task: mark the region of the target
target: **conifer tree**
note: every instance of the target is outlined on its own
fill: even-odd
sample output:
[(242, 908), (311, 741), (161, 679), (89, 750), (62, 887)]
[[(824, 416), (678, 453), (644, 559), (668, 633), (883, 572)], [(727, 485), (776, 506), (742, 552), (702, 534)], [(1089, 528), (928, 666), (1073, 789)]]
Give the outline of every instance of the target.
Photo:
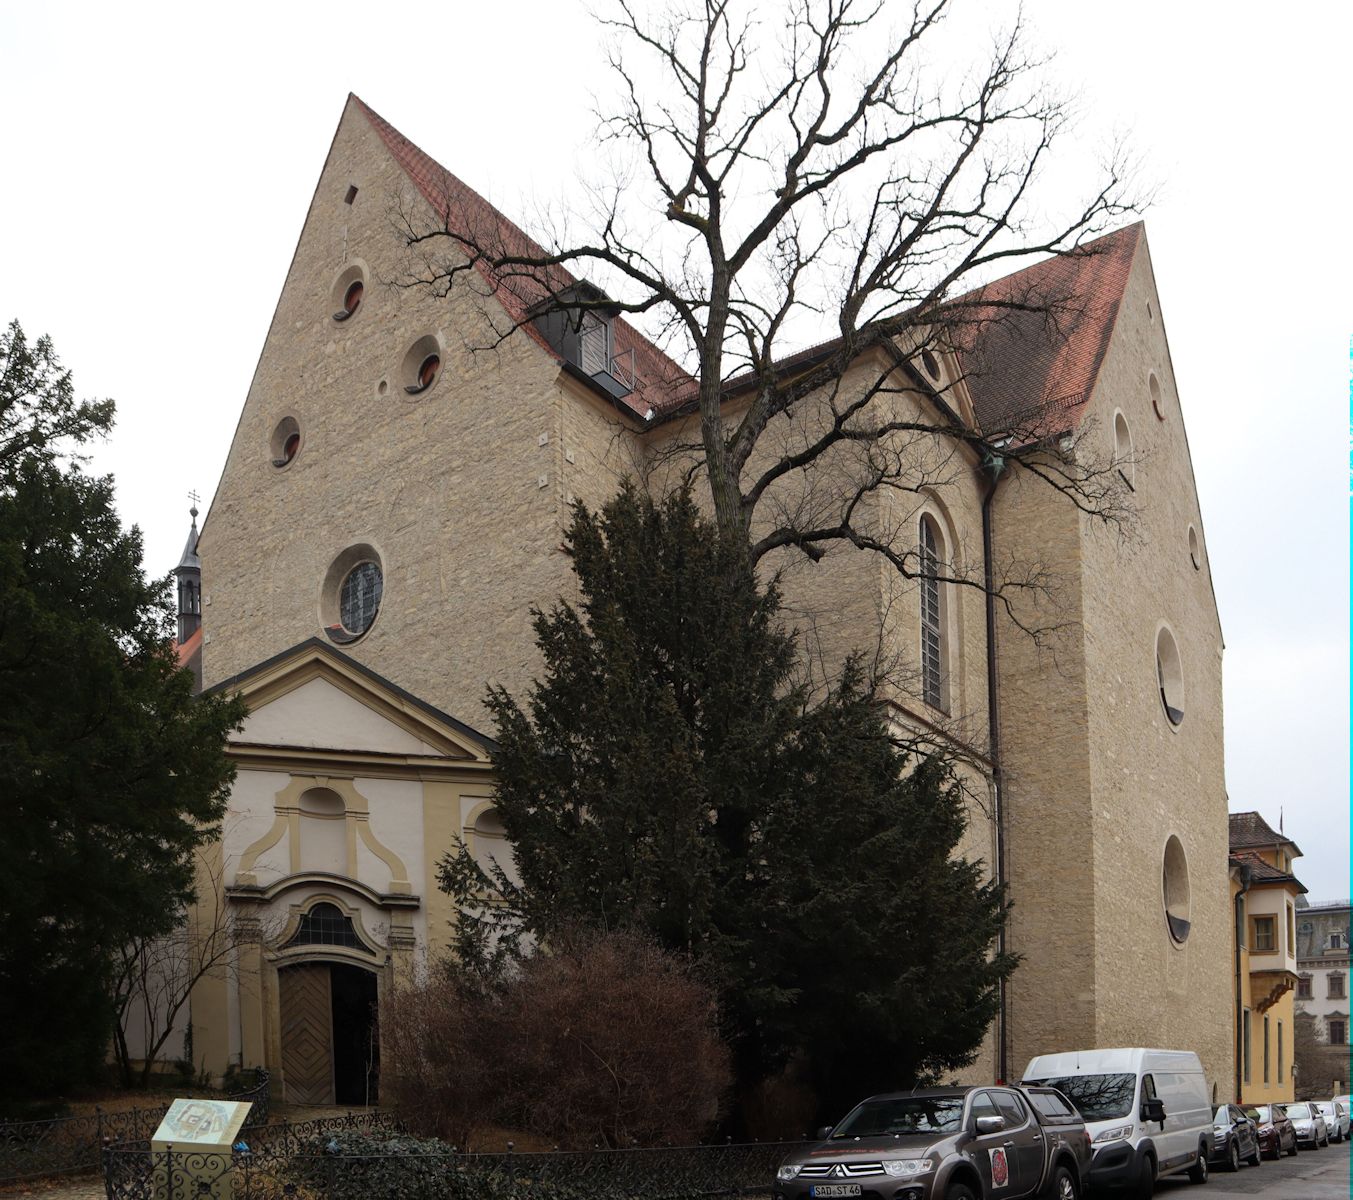
[(0, 1060), (0, 1103), (48, 1097), (87, 1076), (105, 1061), (113, 1028), (108, 977), (123, 942), (168, 931), (193, 891), (193, 850), (215, 836), (234, 771), (224, 753), (226, 735), (244, 716), (238, 699), (193, 696), (193, 677), (176, 662), (167, 581), (148, 581), (142, 573), (140, 532), (123, 529), (114, 507), (112, 480), (87, 474), (77, 450), (112, 427), (112, 402), (80, 402), (47, 337), (30, 344), (16, 321), (0, 334), (0, 815)]
[(1005, 902), (977, 865), (954, 856), (966, 823), (961, 793), (946, 763), (916, 754), (894, 737), (856, 661), (827, 695), (814, 697), (797, 679), (796, 638), (782, 626), (778, 587), (759, 584), (740, 555), (698, 511), (688, 491), (656, 503), (629, 484), (598, 514), (577, 505), (567, 537), (582, 600), (534, 614), (544, 673), (522, 702), (499, 687), (488, 694), (497, 729), (498, 809), (515, 856), (514, 874), (498, 866), (484, 870), (461, 843), (442, 860), (441, 883), (462, 909), (454, 944), (462, 960), (489, 972), (567, 923), (641, 928), (668, 947), (691, 954), (717, 985), (739, 1080), (752, 1084), (799, 1054), (810, 1064), (826, 1113), (869, 1091), (932, 1079), (972, 1060), (996, 1009), (998, 985), (1015, 961), (991, 953)]

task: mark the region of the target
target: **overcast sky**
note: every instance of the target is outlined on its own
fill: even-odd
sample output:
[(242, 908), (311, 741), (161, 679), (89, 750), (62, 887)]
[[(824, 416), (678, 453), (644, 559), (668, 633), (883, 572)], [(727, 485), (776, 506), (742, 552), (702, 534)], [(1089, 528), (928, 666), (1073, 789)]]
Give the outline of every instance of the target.
[[(0, 192), (0, 318), (18, 317), (29, 334), (51, 333), (82, 394), (115, 398), (119, 427), (93, 462), (116, 476), (122, 516), (145, 532), (148, 569), (159, 574), (175, 564), (187, 533), (187, 492), (196, 488), (209, 503), (322, 164), (349, 89), (512, 216), (536, 198), (568, 197), (594, 131), (592, 94), (606, 85), (595, 26), (574, 0), (374, 5), (322, 4), (137, 5), (11, 4), (0, 7), (0, 111), (7, 113)], [(1139, 0), (1130, 7), (1029, 0), (1038, 43), (1056, 53), (1053, 77), (1079, 91), (1089, 128), (1127, 130), (1160, 192), (1145, 218), (1201, 499), (1206, 541), (1225, 637), (1227, 781), (1233, 811), (1257, 809), (1297, 841), (1306, 856), (1297, 866), (1313, 900), (1349, 897), (1347, 398), (1350, 394), (1353, 183), (1346, 55), (1353, 42), (1353, 3), (1215, 4)]]

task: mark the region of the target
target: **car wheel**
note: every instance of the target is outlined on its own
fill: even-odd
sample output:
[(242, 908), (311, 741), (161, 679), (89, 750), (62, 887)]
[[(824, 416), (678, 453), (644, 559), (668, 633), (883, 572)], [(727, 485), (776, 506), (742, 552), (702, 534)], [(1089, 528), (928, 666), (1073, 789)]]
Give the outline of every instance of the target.
[(1155, 1172), (1155, 1164), (1151, 1158), (1147, 1156), (1142, 1158), (1138, 1176), (1138, 1182), (1133, 1195), (1133, 1200), (1151, 1200), (1154, 1194)]
[(1063, 1165), (1058, 1167), (1054, 1177), (1052, 1189), (1048, 1194), (1054, 1200), (1079, 1200), (1080, 1194), (1076, 1179), (1071, 1170)]
[(1278, 1161), (1281, 1157), (1283, 1153), (1280, 1140), (1276, 1140), (1270, 1154), (1268, 1156), (1274, 1161)]
[(1299, 1145), (1297, 1139), (1294, 1137), (1290, 1148), (1287, 1152), (1289, 1156), (1297, 1156), (1299, 1149)]
[(1209, 1177), (1209, 1162), (1206, 1150), (1201, 1147), (1193, 1165), (1189, 1170), (1188, 1175), (1192, 1184), (1206, 1184)]
[(1246, 1160), (1250, 1166), (1259, 1166), (1263, 1160), (1257, 1140), (1256, 1139), (1254, 1151)]
[(1232, 1140), (1228, 1146), (1228, 1155), (1226, 1167), (1229, 1172), (1238, 1172), (1241, 1162), (1238, 1143)]
[(978, 1200), (978, 1198), (967, 1184), (959, 1183), (952, 1186), (945, 1194), (945, 1200)]

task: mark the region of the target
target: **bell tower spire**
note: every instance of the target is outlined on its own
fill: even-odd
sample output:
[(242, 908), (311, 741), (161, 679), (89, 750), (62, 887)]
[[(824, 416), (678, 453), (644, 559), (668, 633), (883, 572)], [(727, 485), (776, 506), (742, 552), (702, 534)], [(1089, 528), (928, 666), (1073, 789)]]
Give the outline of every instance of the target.
[(177, 591), (178, 644), (183, 645), (201, 625), (201, 562), (197, 552), (199, 533), (196, 521), (198, 513), (198, 494), (194, 491), (189, 494), (190, 501), (191, 529), (179, 563), (172, 573), (176, 579)]

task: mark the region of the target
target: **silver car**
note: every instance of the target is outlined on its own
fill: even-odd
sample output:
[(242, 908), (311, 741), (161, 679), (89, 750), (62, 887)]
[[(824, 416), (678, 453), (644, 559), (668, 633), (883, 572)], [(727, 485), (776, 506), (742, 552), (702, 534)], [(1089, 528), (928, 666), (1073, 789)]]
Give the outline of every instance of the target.
[(1299, 1144), (1318, 1148), (1329, 1144), (1330, 1133), (1319, 1110), (1314, 1104), (1301, 1102), (1284, 1105), (1287, 1115), (1293, 1124)]
[(1336, 1100), (1313, 1102), (1314, 1106), (1319, 1110), (1329, 1131), (1330, 1140), (1337, 1143), (1344, 1143), (1350, 1136), (1350, 1114), (1347, 1105)]

